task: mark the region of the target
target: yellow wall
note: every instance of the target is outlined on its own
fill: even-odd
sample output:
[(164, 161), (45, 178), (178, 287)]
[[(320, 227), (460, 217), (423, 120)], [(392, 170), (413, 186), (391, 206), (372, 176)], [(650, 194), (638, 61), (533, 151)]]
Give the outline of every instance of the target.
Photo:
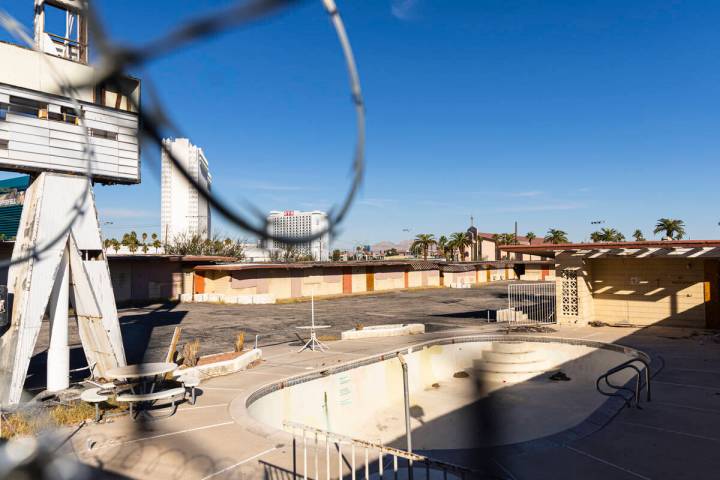
[(592, 280), (592, 291), (596, 320), (610, 323), (625, 322), (634, 324), (645, 325), (656, 323), (700, 327), (705, 326), (704, 285), (704, 260), (691, 259), (656, 258), (652, 259), (629, 259), (599, 259), (591, 260)]
[(365, 267), (352, 267), (352, 292), (366, 292), (366, 271)]

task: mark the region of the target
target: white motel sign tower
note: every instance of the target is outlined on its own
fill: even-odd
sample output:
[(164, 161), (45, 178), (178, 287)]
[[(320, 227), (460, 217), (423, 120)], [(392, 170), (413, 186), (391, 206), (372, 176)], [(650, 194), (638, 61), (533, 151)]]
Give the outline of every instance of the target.
[[(34, 48), (0, 42), (0, 169), (31, 174), (31, 184), (27, 192), (12, 258), (16, 261), (8, 271), (9, 326), (0, 339), (0, 405), (20, 403), (29, 364), (45, 314), (50, 320), (50, 342), (48, 352), (47, 390), (59, 391), (69, 387), (68, 310), (72, 306), (85, 355), (94, 375), (102, 376), (107, 369), (126, 364), (125, 356), (108, 266), (103, 249), (92, 187), (93, 182), (108, 184), (134, 184), (140, 182), (138, 128), (139, 80), (127, 76), (108, 85), (98, 84), (96, 70), (88, 64), (88, 20), (79, 0), (35, 0)], [(49, 32), (45, 21), (49, 13), (65, 15), (65, 31)], [(70, 98), (61, 86), (69, 84), (85, 85)]]

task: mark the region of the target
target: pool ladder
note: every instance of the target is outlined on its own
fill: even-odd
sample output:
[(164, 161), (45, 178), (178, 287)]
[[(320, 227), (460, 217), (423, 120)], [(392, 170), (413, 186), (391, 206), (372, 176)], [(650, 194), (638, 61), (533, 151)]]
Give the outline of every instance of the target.
[[(644, 388), (646, 391), (646, 401), (651, 402), (651, 380), (650, 367), (648, 362), (641, 358), (634, 358), (610, 369), (599, 377), (596, 382), (596, 387), (599, 393), (608, 396), (616, 396), (622, 398), (625, 402), (627, 407), (631, 407), (633, 398), (634, 398), (636, 407), (640, 409), (640, 393)], [(633, 369), (636, 373), (635, 389), (620, 385), (617, 385), (611, 382), (610, 376), (627, 369)], [(605, 385), (616, 390), (613, 392), (609, 392), (600, 387), (603, 380)], [(619, 391), (625, 391), (630, 392), (631, 397), (624, 395)], [(640, 363), (643, 365), (642, 369), (635, 364)], [(644, 384), (642, 381), (643, 371), (645, 379)]]

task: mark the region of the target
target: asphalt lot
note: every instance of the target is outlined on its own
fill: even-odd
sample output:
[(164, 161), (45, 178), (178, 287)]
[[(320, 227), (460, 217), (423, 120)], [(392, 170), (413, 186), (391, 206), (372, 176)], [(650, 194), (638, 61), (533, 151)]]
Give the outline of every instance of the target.
[[(180, 325), (183, 329), (179, 347), (192, 339), (200, 339), (201, 355), (231, 351), (236, 334), (244, 330), (247, 344), (254, 342), (256, 333), (260, 335), (259, 347), (298, 341), (308, 333), (295, 327), (310, 324), (311, 306), (309, 301), (295, 303), (264, 305), (236, 305), (189, 303), (168, 303), (118, 310), (128, 363), (164, 360), (175, 328)], [(494, 318), (494, 311), (507, 305), (507, 281), (467, 289), (441, 288), (387, 292), (319, 300), (315, 302), (316, 323), (332, 325), (322, 335), (339, 337), (340, 331), (352, 329), (358, 322), (366, 326), (385, 324), (418, 322), (425, 324), (428, 332), (463, 326), (471, 326), (485, 323), (488, 318)], [(49, 341), (49, 322), (43, 322), (29, 371), (28, 389), (44, 386), (46, 366), (46, 351)], [(86, 363), (75, 324), (71, 321), (70, 329), (71, 369), (83, 367)], [(76, 374), (78, 378), (86, 376), (86, 372), (81, 371)]]
[[(306, 335), (295, 327), (310, 324), (311, 308), (310, 301), (286, 304), (260, 305), (176, 304), (160, 305), (119, 311), (129, 362), (162, 360), (165, 356), (175, 326), (183, 327), (181, 343), (200, 338), (202, 354), (207, 354), (231, 350), (237, 332), (245, 331), (247, 342), (253, 342), (256, 334), (260, 334), (259, 346), (299, 340), (297, 334)], [(333, 327), (323, 331), (323, 335), (338, 336), (341, 331), (351, 329), (358, 323), (368, 326), (373, 325), (414, 322), (425, 323), (429, 331), (479, 324), (494, 316), (494, 310), (507, 306), (507, 281), (470, 289), (431, 289), (402, 291), (320, 300), (315, 302), (316, 324), (328, 324)]]

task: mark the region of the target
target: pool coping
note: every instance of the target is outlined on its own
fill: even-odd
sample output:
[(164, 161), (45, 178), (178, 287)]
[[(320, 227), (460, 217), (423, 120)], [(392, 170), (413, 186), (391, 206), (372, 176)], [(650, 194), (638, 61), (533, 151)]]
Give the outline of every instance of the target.
[[(542, 343), (560, 343), (593, 347), (617, 352), (643, 359), (649, 363), (652, 376), (658, 373), (658, 359), (641, 350), (621, 344), (574, 338), (545, 335), (526, 335), (489, 333), (464, 335), (428, 340), (344, 363), (327, 368), (292, 376), (263, 385), (247, 395), (242, 403), (246, 412), (253, 403), (272, 392), (363, 366), (395, 358), (401, 353), (408, 354), (430, 346), (495, 341), (522, 341)], [(499, 457), (513, 456), (549, 448), (564, 446), (597, 432), (613, 420), (627, 405), (626, 399), (616, 396), (610, 396), (585, 419), (573, 427), (547, 436), (512, 444), (488, 447), (480, 447), (467, 450), (488, 452)], [(279, 433), (287, 433), (263, 423), (263, 430), (269, 429)], [(630, 386), (634, 383), (633, 377), (622, 386)], [(434, 449), (428, 451), (443, 451), (443, 449)], [(450, 451), (466, 449), (450, 449)]]

